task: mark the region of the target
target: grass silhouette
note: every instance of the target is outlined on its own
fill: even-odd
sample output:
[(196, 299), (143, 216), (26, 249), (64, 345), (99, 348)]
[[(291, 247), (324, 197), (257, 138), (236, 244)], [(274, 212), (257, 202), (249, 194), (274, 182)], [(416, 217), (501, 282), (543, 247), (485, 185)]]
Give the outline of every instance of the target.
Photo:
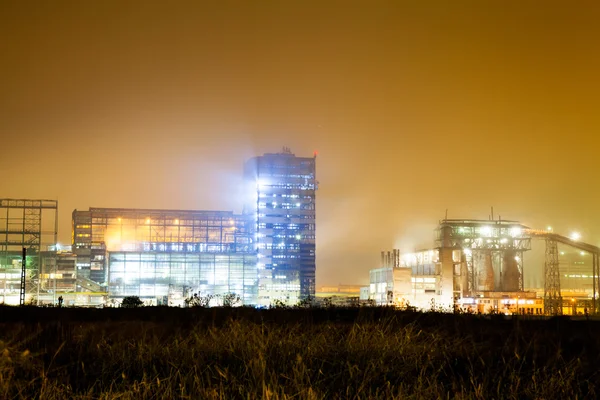
[(540, 319), (530, 318), (508, 319), (498, 316), (461, 315), (409, 312), (379, 307), (310, 309), (190, 308), (147, 307), (138, 309), (91, 309), (16, 307), (0, 307), (0, 399), (114, 399), (161, 399), (165, 398), (214, 399), (259, 398), (272, 399), (455, 398), (459, 399), (524, 398), (539, 399), (562, 398), (595, 398), (600, 380), (597, 370), (600, 321), (560, 318)]

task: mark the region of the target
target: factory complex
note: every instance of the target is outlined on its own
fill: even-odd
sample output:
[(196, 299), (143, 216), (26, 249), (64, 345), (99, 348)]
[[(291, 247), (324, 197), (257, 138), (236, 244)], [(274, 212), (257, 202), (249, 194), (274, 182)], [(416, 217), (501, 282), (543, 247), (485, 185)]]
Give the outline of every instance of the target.
[[(563, 236), (550, 229), (535, 230), (517, 221), (503, 220), (444, 219), (438, 222), (433, 247), (408, 253), (396, 249), (382, 252), (380, 266), (369, 271), (369, 286), (344, 285), (316, 288), (315, 276), (316, 268), (316, 157), (297, 157), (286, 147), (282, 151), (252, 158), (243, 165), (244, 194), (242, 212), (224, 211), (111, 208), (92, 207), (72, 212), (72, 239), (70, 245), (58, 245), (58, 202), (54, 200), (0, 199), (0, 304), (63, 304), (67, 306), (89, 306), (118, 305), (125, 297), (137, 296), (147, 305), (181, 306), (194, 294), (207, 299), (207, 305), (221, 305), (227, 296), (235, 296), (239, 304), (266, 307), (276, 304), (294, 305), (309, 299), (328, 305), (384, 305), (405, 308), (459, 312), (546, 315), (596, 313), (600, 307), (600, 248), (581, 241), (579, 235)], [(539, 283), (526, 285), (525, 277), (534, 269), (523, 262), (535, 242), (545, 245), (543, 269)]]
[(92, 207), (87, 210), (74, 210), (72, 214), (72, 243), (68, 246), (58, 246), (58, 202), (53, 200), (0, 199), (0, 302), (7, 304), (57, 304), (58, 298), (66, 305), (89, 306), (118, 303), (126, 296), (137, 296), (148, 305), (183, 306), (184, 300), (195, 294), (211, 298), (211, 305), (218, 305), (224, 295), (235, 295), (243, 305), (268, 306), (276, 301), (291, 305), (315, 295), (315, 225), (316, 157), (297, 157), (286, 148), (281, 152), (255, 157), (246, 162), (244, 169), (244, 184), (247, 193), (242, 212), (111, 208)]
[[(467, 220), (443, 219), (435, 230), (435, 247), (406, 254), (396, 249), (382, 252), (380, 267), (369, 271), (369, 286), (361, 288), (360, 301), (381, 305), (392, 305), (400, 307), (416, 307), (416, 309), (488, 313), (544, 315), (596, 313), (599, 307), (598, 294), (600, 287), (599, 271), (600, 248), (581, 241), (579, 235), (568, 237), (553, 232), (551, 228), (544, 230), (534, 230), (516, 221), (496, 220)], [(542, 285), (529, 287), (524, 286), (524, 254), (532, 249), (532, 241), (543, 242), (545, 249)]]

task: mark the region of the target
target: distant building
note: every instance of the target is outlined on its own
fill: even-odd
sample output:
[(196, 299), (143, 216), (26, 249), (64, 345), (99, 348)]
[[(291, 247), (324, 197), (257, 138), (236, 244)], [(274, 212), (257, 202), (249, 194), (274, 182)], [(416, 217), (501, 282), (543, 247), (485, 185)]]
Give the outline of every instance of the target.
[(480, 292), (477, 297), (471, 298), (464, 298), (460, 305), (460, 309), (465, 312), (482, 313), (498, 313), (510, 315), (514, 314), (537, 315), (544, 315), (544, 300), (536, 297), (536, 293), (531, 291), (513, 292), (491, 291), (493, 292)]
[[(251, 200), (246, 201), (242, 215), (224, 211), (105, 208), (74, 210), (72, 214), (72, 247), (68, 250), (57, 243), (57, 202), (53, 200), (0, 199), (0, 301), (9, 304), (31, 302), (54, 305), (61, 296), (64, 305), (101, 305), (107, 300), (117, 301), (126, 296), (138, 296), (148, 304), (180, 305), (188, 297), (195, 293), (206, 296), (231, 293), (239, 295), (244, 304), (268, 306), (278, 299), (290, 305), (315, 296), (315, 227), (316, 157), (297, 157), (285, 148), (281, 153), (267, 154), (248, 160), (245, 165), (244, 176)], [(22, 248), (27, 249), (25, 290), (21, 291)]]
[(592, 254), (584, 252), (564, 249), (568, 251), (560, 251), (560, 285), (563, 296), (568, 297), (587, 297), (591, 298), (593, 295), (593, 283), (591, 278), (593, 273), (592, 258)]
[(247, 217), (224, 211), (201, 211), (103, 208), (91, 208), (86, 211), (74, 210), (73, 215), (73, 251), (77, 256), (77, 282), (81, 290), (106, 291), (111, 298), (121, 298), (125, 296), (138, 296), (150, 304), (182, 304), (184, 299), (194, 293), (205, 295), (232, 293), (239, 295), (245, 304), (256, 304), (257, 292), (257, 259)]
[(362, 304), (369, 303), (370, 301), (370, 290), (369, 286), (365, 286), (360, 288), (359, 301)]
[(317, 301), (322, 304), (327, 304), (339, 306), (359, 306), (360, 293), (361, 287), (357, 285), (338, 285), (336, 286), (322, 286), (317, 288), (315, 295)]
[(259, 284), (259, 304), (267, 306), (276, 300), (291, 304), (315, 295), (315, 205), (317, 185), (316, 176), (316, 157), (297, 157), (285, 148), (282, 153), (268, 154), (250, 159), (245, 166), (245, 182), (252, 195), (244, 208), (244, 214), (252, 217), (258, 258)]
[(342, 296), (358, 296), (360, 293), (361, 285), (347, 285), (341, 284), (336, 286), (326, 285), (317, 287), (316, 292), (316, 296), (318, 297), (333, 296), (337, 295)]
[(50, 251), (42, 252), (41, 262), (42, 261), (40, 289), (44, 293), (52, 294), (53, 300), (56, 293), (72, 292), (76, 292), (76, 270), (77, 256), (68, 250), (64, 251), (57, 251), (53, 249)]
[(462, 220), (442, 220), (436, 230), (436, 247), (411, 253), (402, 253), (398, 250), (382, 253), (381, 267), (370, 271), (369, 299), (377, 304), (410, 305), (422, 309), (437, 309), (452, 310), (458, 308), (502, 312), (510, 309), (506, 306), (513, 299), (522, 299), (533, 313), (536, 303), (529, 303), (535, 296), (535, 292), (524, 292), (523, 287), (523, 253), (529, 250), (531, 239), (528, 228), (514, 221)]
[(369, 299), (373, 300), (376, 305), (408, 305), (412, 297), (411, 278), (411, 271), (407, 268), (400, 268), (387, 267), (383, 268), (370, 270)]

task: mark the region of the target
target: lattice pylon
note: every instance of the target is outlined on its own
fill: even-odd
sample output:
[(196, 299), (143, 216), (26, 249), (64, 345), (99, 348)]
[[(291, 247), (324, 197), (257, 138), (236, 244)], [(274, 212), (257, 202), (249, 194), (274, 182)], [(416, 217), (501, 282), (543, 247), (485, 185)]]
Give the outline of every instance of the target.
[(559, 255), (557, 242), (551, 238), (546, 238), (546, 243), (545, 266), (544, 273), (545, 277), (544, 290), (544, 309), (546, 314), (555, 315), (562, 315), (562, 299), (560, 285)]

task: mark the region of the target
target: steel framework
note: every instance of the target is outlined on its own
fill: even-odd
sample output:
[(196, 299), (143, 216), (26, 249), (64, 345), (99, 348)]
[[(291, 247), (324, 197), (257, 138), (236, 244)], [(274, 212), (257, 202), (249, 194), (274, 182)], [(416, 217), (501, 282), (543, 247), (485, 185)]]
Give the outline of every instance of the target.
[(529, 230), (528, 232), (532, 237), (545, 239), (546, 243), (545, 285), (545, 304), (549, 303), (547, 311), (552, 314), (561, 313), (563, 304), (560, 288), (560, 276), (557, 244), (561, 244), (592, 254), (592, 284), (593, 290), (591, 302), (593, 314), (598, 312), (598, 295), (597, 291), (600, 290), (600, 263), (600, 248), (596, 246), (569, 238), (549, 231), (537, 230)]
[(545, 277), (544, 292), (544, 313), (552, 315), (562, 315), (562, 299), (560, 285), (559, 256), (557, 242), (548, 236), (546, 239), (545, 264), (545, 268), (544, 273)]
[[(4, 273), (1, 280), (3, 288), (2, 293), (4, 303), (6, 299), (7, 287), (7, 281), (11, 281), (9, 286), (15, 286), (19, 282), (20, 291), (19, 298), (20, 302), (24, 301), (25, 282), (21, 268), (16, 269), (14, 264), (21, 258), (22, 252), (26, 249), (28, 260), (25, 264), (30, 271), (35, 269), (38, 276), (41, 263), (40, 255), (43, 245), (55, 245), (57, 241), (58, 221), (58, 202), (54, 200), (16, 199), (0, 199), (0, 265)], [(27, 291), (31, 293), (37, 287), (30, 281)], [(36, 276), (38, 293), (39, 291), (39, 277)]]
[[(436, 245), (440, 248), (446, 248), (459, 249), (463, 251), (461, 271), (466, 274), (466, 295), (472, 296), (479, 290), (481, 285), (479, 280), (483, 280), (483, 286), (491, 290), (511, 290), (523, 291), (523, 254), (531, 249), (531, 237), (529, 233), (529, 228), (516, 221), (502, 220), (478, 220), (444, 219), (440, 223), (436, 231)], [(492, 265), (497, 266), (500, 277), (500, 287), (491, 289), (494, 284), (494, 278)], [(504, 276), (512, 272), (514, 277), (512, 287), (503, 287), (505, 283)], [(485, 271), (478, 271), (477, 264), (490, 266)], [(514, 265), (513, 271), (509, 270), (510, 265)]]
[(473, 253), (470, 251), (464, 255), (464, 263), (465, 267), (464, 272), (466, 272), (467, 280), (467, 288), (466, 293), (471, 294), (475, 292), (477, 287), (475, 282), (476, 276), (474, 269)]
[(597, 275), (600, 275), (600, 254), (596, 253), (593, 253), (593, 294), (592, 309), (594, 314), (598, 312), (598, 303), (595, 299), (599, 296), (597, 292), (600, 288), (600, 280), (599, 282), (600, 277)]

